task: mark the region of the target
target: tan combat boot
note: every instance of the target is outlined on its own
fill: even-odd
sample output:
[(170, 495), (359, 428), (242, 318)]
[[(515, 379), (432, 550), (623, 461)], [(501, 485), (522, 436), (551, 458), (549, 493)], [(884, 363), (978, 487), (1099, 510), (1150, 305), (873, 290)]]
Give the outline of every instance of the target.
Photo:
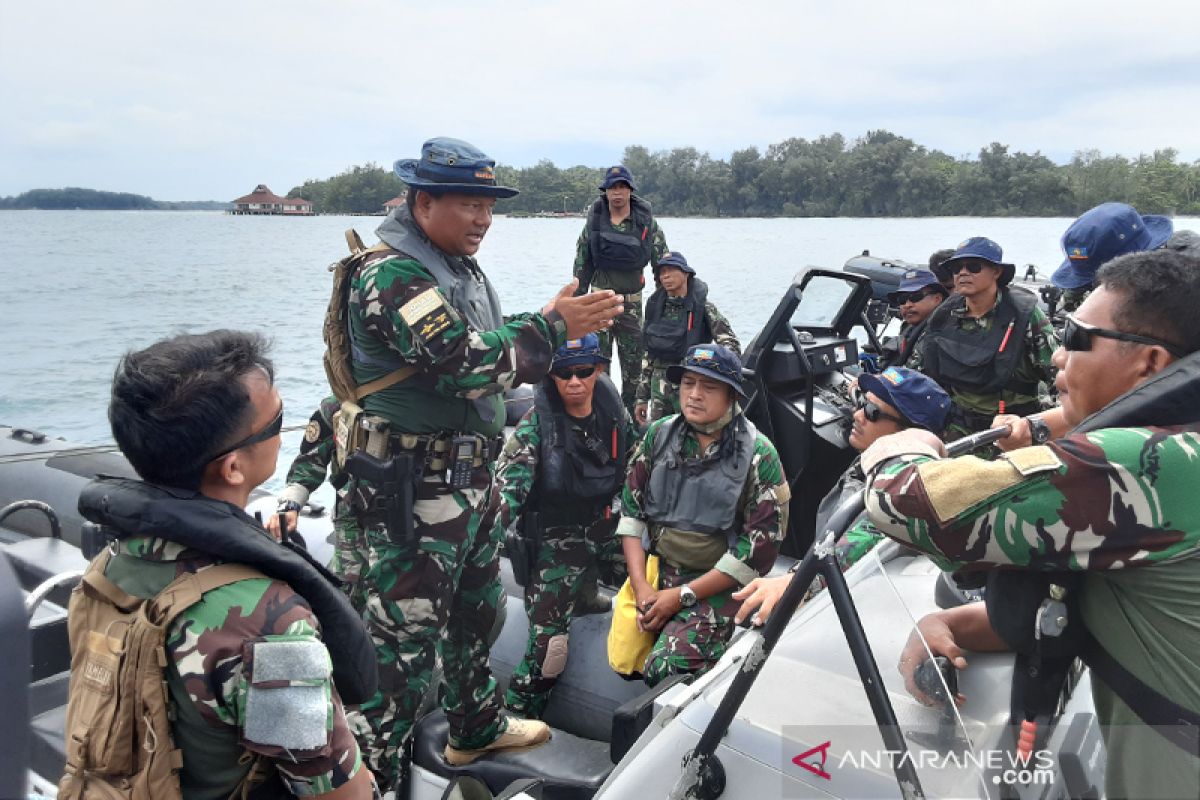
[(509, 718), (504, 732), (489, 744), (481, 748), (468, 750), (455, 748), (448, 743), (444, 751), (445, 760), (452, 766), (464, 766), (489, 753), (535, 746), (546, 742), (550, 737), (550, 727), (541, 721), (516, 718)]

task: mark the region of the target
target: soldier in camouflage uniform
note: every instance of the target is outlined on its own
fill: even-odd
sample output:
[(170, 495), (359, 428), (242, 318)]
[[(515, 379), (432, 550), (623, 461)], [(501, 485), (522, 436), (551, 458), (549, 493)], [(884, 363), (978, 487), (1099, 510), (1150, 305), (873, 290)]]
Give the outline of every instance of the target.
[[(298, 452), (286, 476), (287, 486), (280, 494), (277, 514), (267, 521), (267, 529), (277, 540), (281, 535), (279, 515), (284, 515), (289, 531), (296, 528), (299, 512), (312, 494), (325, 482), (335, 450), (332, 421), (340, 405), (335, 396), (331, 395), (323, 400), (310, 419)], [(359, 523), (346, 509), (343, 493), (339, 490), (335, 502), (333, 517), (334, 552), (332, 570), (344, 583), (343, 587), (353, 602), (357, 603), (361, 596), (355, 589), (367, 560), (366, 545)]]
[(621, 372), (623, 401), (631, 415), (634, 409), (637, 386), (645, 354), (641, 339), (643, 314), (642, 291), (645, 283), (643, 269), (648, 262), (653, 268), (667, 251), (665, 236), (651, 212), (650, 205), (636, 194), (637, 189), (631, 174), (622, 164), (608, 168), (599, 189), (604, 193), (593, 203), (578, 241), (573, 273), (580, 281), (580, 290), (610, 289), (623, 296), (625, 310), (616, 320), (612, 330), (599, 332), (603, 355), (612, 356), (612, 341), (615, 336)]
[[(1200, 443), (1200, 387), (1192, 354), (1200, 349), (1200, 329), (1192, 321), (1200, 300), (1200, 260), (1161, 250), (1121, 256), (1098, 270), (1098, 285), (1065, 328), (1062, 347), (1054, 354), (1065, 425), (1086, 425), (1049, 443), (1015, 450), (990, 463), (971, 456), (945, 460), (939, 442), (912, 430), (882, 439), (862, 456), (871, 482), (866, 505), (873, 521), (884, 534), (929, 554), (944, 570), (990, 570), (996, 567), (1081, 573), (1078, 617), (1098, 647), (1084, 647), (1083, 658), (1091, 666), (1094, 701), (1107, 745), (1107, 797), (1200, 797), (1200, 764), (1193, 735), (1200, 716), (1200, 621), (1200, 506), (1195, 501)], [(970, 605), (929, 615), (919, 625), (935, 655), (945, 655), (964, 669), (963, 651), (1009, 649), (991, 603)], [(1175, 706), (1170, 724), (1146, 719), (1146, 695), (1153, 693)], [(913, 692), (912, 671), (924, 657), (924, 646), (913, 636), (899, 664)], [(1111, 668), (1094, 659), (1100, 650), (1128, 674), (1128, 679), (1110, 685)], [(1192, 739), (1186, 747), (1172, 733), (1191, 724)]]
[(624, 559), (614, 532), (618, 520), (611, 506), (623, 483), (628, 453), (639, 438), (614, 386), (602, 372), (609, 359), (601, 355), (596, 335), (569, 341), (557, 350), (550, 375), (538, 388), (535, 405), (515, 427), (497, 464), (491, 504), (498, 506), (494, 539), (514, 525), (537, 538), (525, 545), (534, 549), (525, 600), (531, 630), (524, 660), (515, 668), (505, 701), (506, 707), (523, 716), (540, 719), (544, 712), (552, 689), (567, 663), (569, 627), (588, 591), (586, 573), (594, 568), (609, 586), (619, 586), (626, 577)]
[[(550, 735), (545, 724), (501, 717), (496, 685), (489, 668), (487, 639), (502, 592), (498, 571), (498, 543), (483, 516), (492, 459), (498, 455), (505, 414), (501, 392), (519, 384), (541, 381), (548, 369), (553, 351), (568, 338), (605, 327), (620, 310), (620, 301), (609, 291), (574, 298), (575, 283), (567, 286), (541, 312), (502, 317), (494, 290), (473, 257), (490, 225), (495, 198), (516, 195), (516, 191), (495, 185), (493, 160), (460, 139), (436, 138), (423, 144), (421, 158), (398, 160), (395, 173), (410, 186), (407, 203), (391, 213), (377, 231), (384, 248), (365, 257), (351, 278), (347, 320), (354, 344), (353, 375), (359, 386), (401, 369), (412, 368), (409, 378), (363, 398), (364, 411), (387, 422), (387, 458), (412, 453), (416, 469), (412, 540), (379, 518), (364, 527), (369, 558), (360, 583), (365, 619), (377, 645), (381, 691), (351, 717), (370, 764), (385, 785), (396, 783), (405, 768), (403, 750), (441, 654), (446, 688), (442, 701), (451, 728), (445, 754), (450, 763), (466, 764), (489, 750), (537, 744)], [(368, 503), (376, 487), (357, 477), (347, 490), (360, 515), (373, 513)]]
[(1053, 284), (1063, 289), (1062, 310), (1069, 313), (1078, 309), (1093, 287), (1097, 271), (1105, 262), (1124, 254), (1157, 248), (1165, 245), (1172, 235), (1173, 223), (1168, 217), (1156, 215), (1141, 215), (1131, 206), (1121, 203), (1109, 202), (1094, 207), (1075, 220), (1063, 235), (1061, 244), (1066, 257), (1051, 279)]
[(703, 342), (716, 342), (740, 356), (740, 344), (727, 320), (708, 299), (708, 286), (699, 279), (682, 254), (673, 251), (665, 254), (654, 268), (655, 280), (658, 287), (647, 303), (642, 340), (646, 353), (637, 387), (634, 419), (640, 425), (680, 412), (678, 387), (666, 379), (667, 367), (681, 362), (688, 347)]
[(1053, 383), (1053, 370), (1049, 361), (1058, 343), (1051, 324), (1037, 304), (1037, 296), (1023, 288), (1010, 286), (1016, 266), (1002, 262), (1002, 250), (996, 243), (983, 237), (974, 237), (963, 242), (951, 257), (938, 266), (938, 277), (953, 276), (955, 293), (938, 307), (929, 318), (922, 344), (907, 362), (908, 367), (922, 372), (940, 383), (949, 393), (954, 403), (945, 435), (948, 441), (989, 428), (995, 415), (1006, 413), (1024, 415), (1040, 411), (1039, 382)]
[[(103, 502), (90, 503), (82, 496), (80, 506), (87, 518), (122, 527), (122, 534), (106, 567), (106, 577), (127, 593), (150, 599), (179, 575), (202, 572), (223, 561), (220, 537), (209, 531), (200, 541), (213, 541), (213, 553), (176, 543), (192, 514), (217, 519), (221, 534), (262, 538), (266, 553), (281, 550), (242, 510), (254, 488), (273, 474), (280, 443), (282, 405), (261, 337), (231, 330), (166, 340), (123, 358), (114, 380), (110, 413), (115, 441), (147, 484), (124, 480), (104, 491)], [(175, 713), (171, 732), (184, 757), (180, 776), (183, 798), (229, 798), (251, 771), (251, 756), (266, 757), (273, 798), (283, 785), (292, 796), (370, 799), (374, 787), (346, 721), (339, 693), (329, 676), (330, 653), (322, 642), (321, 628), (356, 626), (358, 619), (343, 597), (329, 587), (329, 596), (344, 604), (340, 617), (317, 617), (304, 596), (282, 581), (260, 577), (236, 581), (210, 591), (175, 619), (166, 635), (166, 684)], [(281, 705), (267, 698), (255, 677), (306, 682), (313, 691), (292, 693)], [(131, 504), (142, 490), (156, 494), (154, 505)], [(109, 494), (125, 519), (107, 520)], [(292, 653), (291, 660), (272, 655), (279, 643)], [(365, 631), (359, 629), (363, 651), (370, 653)]]
[[(639, 628), (659, 633), (643, 669), (643, 678), (651, 687), (672, 674), (705, 672), (721, 658), (731, 637), (738, 605), (730, 593), (771, 570), (786, 529), (790, 490), (775, 448), (742, 414), (736, 400), (742, 397), (740, 359), (716, 343), (691, 347), (682, 364), (671, 367), (669, 377), (681, 384), (682, 413), (652, 423), (632, 456), (622, 497), (622, 516), (618, 529), (637, 606)], [(655, 588), (645, 580), (646, 542), (660, 558), (659, 586)]]

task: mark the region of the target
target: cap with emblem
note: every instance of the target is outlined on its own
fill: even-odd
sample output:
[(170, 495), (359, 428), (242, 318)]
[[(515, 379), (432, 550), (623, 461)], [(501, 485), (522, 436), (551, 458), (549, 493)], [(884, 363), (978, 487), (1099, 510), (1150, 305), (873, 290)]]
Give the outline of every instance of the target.
[(876, 375), (865, 373), (860, 375), (858, 381), (859, 389), (864, 393), (869, 392), (895, 408), (913, 426), (923, 428), (940, 435), (944, 429), (951, 404), (949, 396), (941, 386), (921, 372), (901, 367), (891, 367)]
[(656, 272), (663, 267), (673, 267), (680, 270), (686, 274), (696, 275), (694, 268), (690, 267), (685, 257), (680, 253), (676, 251), (669, 251), (660, 259), (655, 267)]
[(553, 357), (551, 368), (567, 367), (584, 364), (609, 363), (610, 359), (601, 353), (598, 335), (590, 333), (580, 338), (569, 340), (557, 349)]
[(619, 182), (624, 182), (630, 187), (631, 191), (638, 191), (630, 172), (624, 165), (616, 165), (607, 169), (603, 180), (598, 189), (605, 190), (610, 188), (615, 184)]
[(1100, 266), (1116, 257), (1129, 253), (1155, 249), (1165, 244), (1173, 233), (1173, 223), (1168, 217), (1155, 215), (1141, 215), (1133, 207), (1123, 203), (1109, 202), (1090, 209), (1073, 222), (1062, 237), (1062, 245), (1066, 258), (1051, 278), (1053, 284), (1065, 289), (1083, 288), (1091, 285)]
[(497, 185), (495, 175), (495, 161), (474, 146), (464, 141), (447, 137), (438, 137), (426, 141), (422, 146), (420, 159), (400, 159), (394, 163), (394, 173), (410, 187), (435, 194), (450, 193), (506, 198), (518, 195), (518, 190)]
[(942, 294), (946, 294), (938, 278), (933, 272), (923, 269), (910, 269), (904, 273), (897, 290), (888, 294), (889, 301), (895, 304), (897, 299), (897, 295), (904, 294), (920, 290), (931, 286), (940, 289)]
[(666, 371), (667, 378), (670, 382), (679, 384), (685, 371), (701, 374), (731, 386), (741, 397), (746, 397), (741, 385), (742, 363), (737, 355), (722, 345), (711, 343), (694, 345), (687, 351), (682, 364), (669, 366)]

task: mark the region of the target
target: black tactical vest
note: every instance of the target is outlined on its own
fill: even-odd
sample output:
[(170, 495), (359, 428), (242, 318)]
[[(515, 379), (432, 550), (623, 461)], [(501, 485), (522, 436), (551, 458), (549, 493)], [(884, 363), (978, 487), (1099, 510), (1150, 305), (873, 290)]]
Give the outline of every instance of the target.
[(693, 276), (689, 278), (689, 290), (687, 296), (679, 299), (683, 307), (680, 316), (673, 318), (664, 318), (664, 312), (669, 299), (667, 292), (660, 287), (650, 297), (646, 307), (643, 329), (643, 341), (648, 357), (654, 360), (673, 364), (681, 362), (689, 347), (712, 340), (711, 326), (706, 313), (707, 284)]
[(120, 538), (148, 536), (161, 538), (217, 557), (222, 561), (248, 565), (275, 579), (283, 581), (306, 600), (320, 622), (322, 638), (332, 658), (334, 680), (342, 701), (348, 705), (362, 704), (374, 695), (378, 684), (377, 659), (374, 646), (361, 619), (338, 587), (339, 581), (303, 549), (275, 542), (244, 511), (228, 503), (210, 498), (194, 491), (161, 486), (131, 479), (100, 477), (83, 487), (77, 506), (84, 519), (105, 526)]
[(983, 334), (963, 332), (951, 311), (965, 307), (966, 299), (960, 295), (954, 295), (940, 305), (929, 318), (921, 370), (948, 389), (983, 394), (997, 394), (1006, 389), (1023, 394), (1037, 395), (1037, 383), (1012, 380), (1024, 354), (1026, 334), (1030, 317), (1037, 304), (1037, 295), (1025, 289), (1010, 286), (1001, 289), (990, 330)]
[(652, 217), (650, 205), (639, 197), (631, 194), (630, 201), (631, 209), (629, 219), (632, 223), (630, 232), (618, 231), (613, 227), (607, 198), (602, 196), (593, 203), (588, 219), (589, 249), (592, 263), (596, 271), (640, 271), (650, 262), (652, 243), (651, 231)]
[(684, 459), (680, 453), (688, 424), (683, 415), (677, 415), (658, 429), (651, 454), (651, 474), (645, 491), (644, 510), (648, 519), (657, 525), (730, 538), (740, 523), (740, 502), (753, 458), (757, 430), (743, 415), (739, 415), (726, 427), (718, 454), (704, 458)]
[(607, 504), (620, 489), (625, 477), (626, 458), (629, 445), (620, 394), (607, 376), (601, 373), (596, 380), (593, 401), (594, 435), (585, 436), (573, 427), (555, 388), (547, 385), (550, 377), (536, 388), (534, 402), (539, 422), (539, 468), (531, 507), (558, 518), (564, 510), (576, 509), (580, 518), (593, 516), (598, 506)]

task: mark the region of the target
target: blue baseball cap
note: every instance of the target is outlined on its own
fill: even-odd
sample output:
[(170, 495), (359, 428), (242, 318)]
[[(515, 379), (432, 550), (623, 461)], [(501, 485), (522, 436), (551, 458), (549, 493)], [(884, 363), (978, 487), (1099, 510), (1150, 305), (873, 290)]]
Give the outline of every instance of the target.
[(969, 238), (958, 245), (953, 255), (935, 268), (936, 274), (940, 277), (944, 275), (947, 279), (952, 275), (954, 262), (965, 260), (981, 260), (1000, 267), (1000, 274), (998, 280), (999, 286), (1004, 286), (1011, 282), (1015, 274), (1015, 265), (1003, 262), (1003, 252), (1001, 247), (994, 241), (982, 236)]
[(568, 340), (556, 350), (551, 363), (551, 369), (580, 365), (588, 365), (600, 363), (609, 363), (610, 359), (601, 353), (598, 335), (590, 333), (580, 338)]
[(899, 411), (902, 416), (913, 425), (940, 435), (944, 429), (951, 404), (950, 397), (941, 386), (923, 373), (903, 367), (890, 367), (877, 375), (866, 373), (859, 375), (858, 384), (862, 392), (870, 392)]
[(520, 192), (516, 189), (497, 185), (494, 172), (495, 161), (467, 142), (449, 137), (438, 137), (426, 141), (422, 146), (420, 159), (398, 159), (394, 164), (394, 173), (405, 183), (411, 187), (434, 194), (454, 193), (502, 198), (513, 197)]
[(1066, 258), (1051, 278), (1053, 284), (1067, 290), (1091, 286), (1100, 266), (1118, 256), (1129, 253), (1155, 249), (1164, 245), (1173, 233), (1173, 223), (1168, 217), (1156, 215), (1141, 215), (1131, 206), (1123, 203), (1109, 202), (1090, 209), (1073, 222), (1062, 237), (1062, 245)]
[(895, 304), (897, 295), (916, 291), (931, 286), (938, 288), (943, 296), (947, 294), (939, 279), (933, 272), (923, 269), (914, 269), (905, 271), (897, 290), (887, 295), (889, 302)]
[(746, 397), (741, 384), (742, 364), (738, 355), (721, 345), (713, 343), (694, 345), (687, 351), (682, 364), (669, 366), (666, 371), (667, 380), (676, 384), (680, 382), (685, 371), (701, 374), (731, 386), (740, 396)]
[(638, 191), (630, 172), (624, 165), (616, 165), (607, 169), (603, 180), (598, 189), (605, 190), (619, 182), (623, 182), (630, 186), (631, 191)]
[(660, 259), (654, 269), (656, 272), (663, 267), (674, 267), (688, 274), (695, 275), (695, 270), (689, 266), (685, 257), (680, 253), (676, 251), (669, 251)]

